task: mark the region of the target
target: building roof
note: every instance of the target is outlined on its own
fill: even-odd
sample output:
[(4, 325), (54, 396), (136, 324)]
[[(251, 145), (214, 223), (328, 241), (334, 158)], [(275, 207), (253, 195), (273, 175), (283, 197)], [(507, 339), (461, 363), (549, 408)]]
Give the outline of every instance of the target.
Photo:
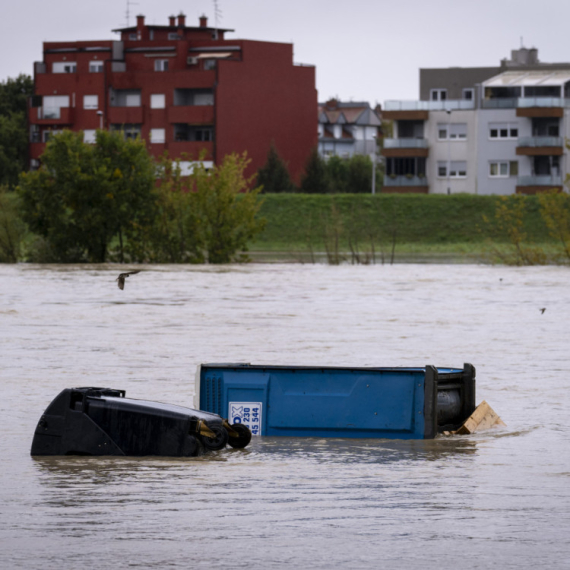
[(537, 71), (539, 70), (525, 71), (508, 71), (500, 74), (489, 79), (482, 84), (486, 87), (502, 87), (525, 86), (560, 86), (570, 81), (570, 70), (551, 70)]
[[(234, 29), (230, 29), (210, 27), (188, 26), (170, 25), (166, 25), (144, 24), (149, 29), (159, 30), (158, 29), (173, 31), (177, 31), (182, 28), (184, 31), (215, 32), (213, 31), (222, 32), (234, 32)], [(125, 32), (137, 32), (137, 25), (127, 27), (114, 29), (113, 28), (112, 32), (120, 33)]]
[(327, 101), (329, 102), (319, 104), (319, 122), (326, 124), (350, 124), (376, 126), (380, 126), (381, 122), (376, 113), (372, 110), (367, 102), (349, 102), (345, 103), (334, 100)]

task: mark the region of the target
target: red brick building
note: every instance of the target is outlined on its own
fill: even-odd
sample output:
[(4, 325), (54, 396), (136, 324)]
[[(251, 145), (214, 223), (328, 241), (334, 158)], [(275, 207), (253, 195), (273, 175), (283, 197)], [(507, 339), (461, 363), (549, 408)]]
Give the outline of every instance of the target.
[(43, 62), (36, 62), (34, 71), (35, 91), (29, 110), (31, 168), (37, 167), (49, 135), (64, 129), (83, 130), (86, 141), (93, 140), (97, 128), (124, 130), (125, 136), (142, 136), (152, 154), (158, 157), (166, 150), (173, 159), (186, 152), (195, 161), (202, 150), (206, 151), (205, 161), (219, 163), (227, 153), (247, 151), (252, 160), (249, 175), (264, 164), (272, 141), (289, 167), (292, 177), (298, 182), (308, 156), (318, 140), (317, 92), (315, 86), (315, 67), (294, 65), (292, 44), (243, 40), (225, 40), (225, 33), (233, 31), (209, 27), (206, 17), (201, 17), (198, 27), (187, 27), (183, 14), (169, 18), (169, 25), (146, 25), (144, 16), (137, 16), (137, 26), (114, 30), (120, 34), (120, 40), (61, 42), (44, 42)]

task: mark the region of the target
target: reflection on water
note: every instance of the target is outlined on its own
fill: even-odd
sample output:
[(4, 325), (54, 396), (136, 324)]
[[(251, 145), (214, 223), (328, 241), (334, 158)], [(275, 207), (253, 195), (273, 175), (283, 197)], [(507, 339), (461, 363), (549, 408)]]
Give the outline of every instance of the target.
[[(0, 488), (0, 566), (8, 568), (205, 568), (298, 567), (327, 568), (426, 567), (564, 568), (570, 554), (567, 537), (570, 530), (570, 445), (567, 336), (570, 308), (567, 270), (556, 268), (510, 268), (467, 266), (413, 266), (355, 267), (250, 265), (241, 267), (148, 267), (121, 292), (114, 280), (119, 271), (113, 266), (0, 266), (0, 416), (2, 422)], [(128, 396), (192, 406), (194, 371), (200, 361), (284, 364), (386, 366), (476, 364), (478, 400), (486, 399), (507, 423), (507, 427), (478, 434), (425, 441), (257, 438), (244, 450), (226, 450), (198, 458), (29, 457), (32, 434), (41, 413), (62, 387), (101, 385), (127, 390)]]
[[(410, 465), (416, 462), (445, 460), (450, 457), (475, 454), (477, 450), (477, 442), (461, 437), (423, 440), (315, 439), (311, 438), (266, 437), (255, 438), (246, 449), (228, 449), (198, 457), (174, 458), (74, 457), (33, 457), (32, 461), (36, 464), (40, 475), (51, 475), (41, 480), (42, 484), (60, 483), (81, 474), (93, 474), (93, 483), (100, 477), (106, 478), (122, 477), (127, 473), (137, 478), (141, 470), (147, 473), (149, 468), (158, 473), (166, 471), (173, 474), (181, 473), (185, 476), (194, 470), (196, 464), (224, 462), (230, 464), (236, 469), (241, 466), (266, 465), (268, 470), (273, 470), (273, 463), (292, 462), (338, 465), (349, 464), (385, 464), (400, 462)], [(116, 482), (124, 483), (122, 479)]]

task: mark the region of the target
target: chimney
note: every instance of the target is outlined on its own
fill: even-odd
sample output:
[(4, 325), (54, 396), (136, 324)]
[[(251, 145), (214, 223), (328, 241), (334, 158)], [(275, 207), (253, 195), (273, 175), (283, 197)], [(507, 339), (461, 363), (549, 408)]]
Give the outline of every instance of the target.
[(207, 28), (207, 17), (204, 15), (202, 15), (199, 19), (201, 29), (202, 28)]
[(177, 25), (176, 24), (175, 20), (176, 20), (175, 16), (170, 16), (169, 19), (169, 26), (173, 27)]
[(140, 33), (141, 33), (145, 26), (145, 16), (143, 15), (137, 15), (137, 32)]
[(181, 12), (178, 16), (178, 27), (181, 28), (185, 27), (185, 15)]

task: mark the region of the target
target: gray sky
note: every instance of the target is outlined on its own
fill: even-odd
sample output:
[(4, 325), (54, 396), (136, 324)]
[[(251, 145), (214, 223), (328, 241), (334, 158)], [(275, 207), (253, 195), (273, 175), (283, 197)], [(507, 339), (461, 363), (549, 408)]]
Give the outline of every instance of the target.
[[(537, 47), (542, 62), (570, 62), (570, 0), (242, 0), (217, 0), (221, 12), (220, 27), (235, 29), (226, 37), (294, 43), (295, 62), (316, 65), (319, 101), (335, 96), (345, 100), (365, 100), (372, 104), (397, 99), (418, 99), (419, 67), (494, 66), (513, 49), (520, 47), (522, 38), (526, 47)], [(32, 74), (33, 62), (42, 60), (42, 41), (98, 40), (119, 38), (110, 30), (126, 25), (127, 0), (20, 0), (13, 2), (3, 0), (0, 30), (1, 53), (0, 80), (23, 73)], [(130, 24), (134, 25), (136, 13), (145, 14), (147, 23), (168, 24), (168, 16), (184, 11), (189, 25), (197, 24), (199, 15), (206, 14), (214, 22), (214, 0), (138, 0), (131, 4)]]

